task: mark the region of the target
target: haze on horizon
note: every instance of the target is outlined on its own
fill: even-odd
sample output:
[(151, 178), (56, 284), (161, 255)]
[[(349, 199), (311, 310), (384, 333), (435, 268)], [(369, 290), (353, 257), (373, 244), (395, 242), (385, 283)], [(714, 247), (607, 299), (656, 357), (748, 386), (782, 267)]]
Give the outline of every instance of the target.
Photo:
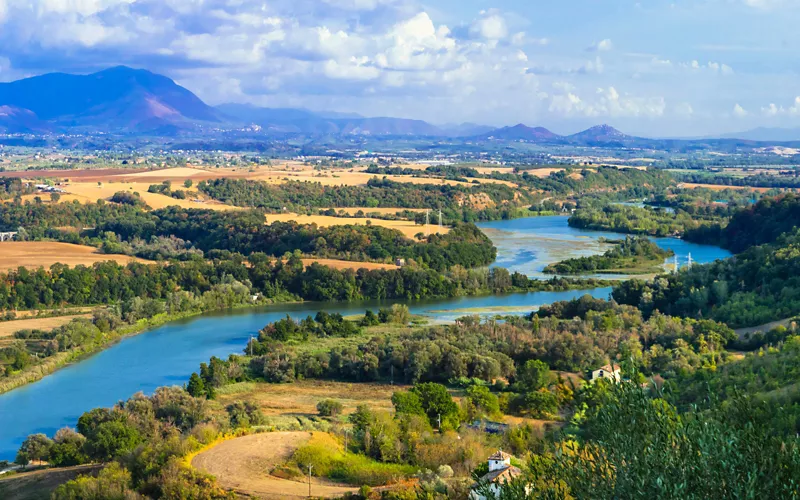
[(271, 107), (288, 107), (423, 119), (435, 124), (469, 122), (500, 126), (519, 123), (545, 126), (559, 133), (570, 133), (600, 123), (610, 123), (630, 134), (653, 136), (687, 136), (716, 135), (759, 127), (800, 127), (800, 88), (798, 84), (800, 0), (698, 0), (633, 2), (578, 0), (563, 2), (513, 0), (491, 3), (481, 0), (277, 0), (272, 2), (211, 0), (196, 2), (173, 0), (0, 0), (0, 82), (55, 71), (86, 73), (121, 64), (143, 68), (169, 76), (211, 104), (239, 102)]

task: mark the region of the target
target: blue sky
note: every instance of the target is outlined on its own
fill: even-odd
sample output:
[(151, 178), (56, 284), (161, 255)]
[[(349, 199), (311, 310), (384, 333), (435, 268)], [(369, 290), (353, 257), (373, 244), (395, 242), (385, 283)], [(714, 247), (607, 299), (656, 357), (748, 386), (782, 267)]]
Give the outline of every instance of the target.
[(52, 71), (89, 72), (120, 63), (169, 75), (210, 103), (248, 102), (263, 106), (356, 112), (366, 115), (420, 118), (436, 123), (472, 122), (496, 125), (527, 123), (566, 133), (599, 123), (609, 123), (629, 133), (654, 136), (712, 135), (758, 127), (800, 127), (800, 0), (697, 0), (628, 2), (608, 0), (275, 0), (0, 0), (0, 80), (5, 81)]

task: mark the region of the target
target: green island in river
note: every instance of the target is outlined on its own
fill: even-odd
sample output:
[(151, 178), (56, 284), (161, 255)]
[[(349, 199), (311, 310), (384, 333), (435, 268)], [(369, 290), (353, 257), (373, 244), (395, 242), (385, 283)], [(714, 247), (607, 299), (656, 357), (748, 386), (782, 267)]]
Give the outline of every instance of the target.
[(603, 254), (570, 259), (549, 265), (544, 269), (544, 273), (567, 275), (583, 275), (592, 273), (603, 274), (616, 274), (637, 275), (654, 274), (663, 272), (665, 259), (673, 256), (674, 252), (670, 250), (665, 250), (661, 248), (646, 237), (629, 237), (622, 240), (609, 240), (605, 242), (615, 244), (614, 248), (610, 249)]

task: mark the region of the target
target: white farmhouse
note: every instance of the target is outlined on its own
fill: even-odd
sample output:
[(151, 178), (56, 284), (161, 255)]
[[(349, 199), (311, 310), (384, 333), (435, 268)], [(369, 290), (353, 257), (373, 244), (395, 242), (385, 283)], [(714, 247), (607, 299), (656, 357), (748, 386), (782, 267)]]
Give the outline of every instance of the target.
[(603, 366), (596, 370), (592, 371), (590, 381), (594, 382), (595, 381), (601, 379), (607, 379), (611, 380), (615, 382), (619, 382), (622, 380), (621, 369), (619, 365), (613, 364), (609, 364)]
[[(470, 500), (488, 500), (499, 497), (500, 490), (500, 486), (514, 479), (522, 474), (521, 470), (511, 464), (512, 456), (504, 452), (499, 450), (488, 458), (489, 472), (481, 478), (479, 482), (473, 485), (470, 495)], [(485, 496), (485, 492), (482, 486), (487, 484), (492, 493), (492, 497)]]

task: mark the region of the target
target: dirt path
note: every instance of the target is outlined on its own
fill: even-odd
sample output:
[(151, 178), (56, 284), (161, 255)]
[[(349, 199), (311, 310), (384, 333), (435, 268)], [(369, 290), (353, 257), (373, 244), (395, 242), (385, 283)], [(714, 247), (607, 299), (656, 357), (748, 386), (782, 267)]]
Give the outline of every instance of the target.
[[(192, 460), (192, 466), (216, 476), (221, 485), (238, 493), (262, 499), (288, 499), (308, 497), (308, 484), (279, 478), (269, 475), (272, 469), (289, 458), (296, 449), (310, 439), (311, 432), (275, 432), (251, 435), (226, 441), (200, 454)], [(326, 482), (315, 478), (312, 482), (312, 496), (335, 497), (358, 490), (355, 488)]]
[(735, 329), (736, 334), (742, 339), (747, 334), (752, 334), (759, 332), (766, 333), (775, 328), (779, 326), (783, 326), (788, 328), (791, 323), (796, 320), (796, 317), (793, 317), (785, 319), (776, 321), (753, 327)]

